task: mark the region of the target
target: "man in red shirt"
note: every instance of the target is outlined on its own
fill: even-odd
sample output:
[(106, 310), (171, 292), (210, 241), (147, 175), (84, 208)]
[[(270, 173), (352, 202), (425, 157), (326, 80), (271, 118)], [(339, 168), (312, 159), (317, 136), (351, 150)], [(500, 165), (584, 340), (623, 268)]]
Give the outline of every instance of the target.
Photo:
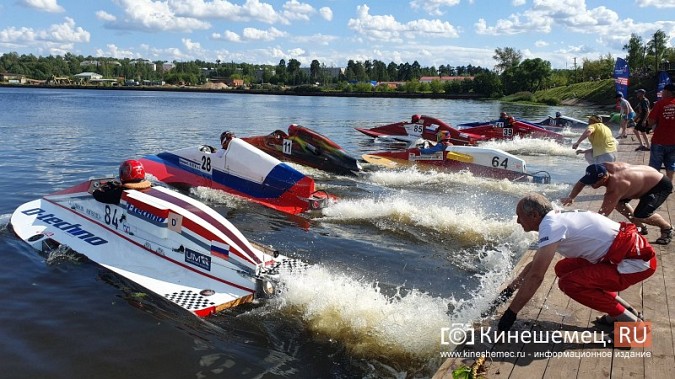
[(669, 84), (664, 87), (662, 99), (656, 102), (648, 117), (648, 125), (654, 128), (654, 133), (652, 139), (650, 158), (649, 165), (659, 171), (664, 164), (666, 171), (666, 175), (672, 182), (675, 169), (675, 84)]

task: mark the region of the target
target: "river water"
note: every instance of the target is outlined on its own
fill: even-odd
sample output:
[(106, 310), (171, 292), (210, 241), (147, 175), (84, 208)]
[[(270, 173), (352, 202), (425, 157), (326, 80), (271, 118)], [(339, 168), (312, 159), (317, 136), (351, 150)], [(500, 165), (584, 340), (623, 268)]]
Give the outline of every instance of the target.
[[(290, 217), (209, 189), (197, 188), (190, 194), (220, 211), (251, 240), (272, 245), (286, 255), (308, 262), (309, 268), (283, 278), (284, 290), (276, 299), (224, 312), (202, 320), (170, 305), (96, 265), (68, 255), (45, 257), (32, 250), (7, 228), (8, 218), (18, 205), (95, 176), (113, 175), (122, 160), (198, 144), (216, 144), (222, 130), (233, 130), (239, 136), (266, 134), (296, 122), (328, 136), (355, 156), (392, 147), (358, 133), (354, 127), (371, 127), (410, 118), (415, 112), (437, 117), (453, 124), (497, 118), (501, 110), (526, 120), (539, 120), (558, 111), (582, 119), (603, 109), (503, 104), (497, 101), (312, 97), (203, 93), (0, 88), (0, 130), (4, 141), (0, 154), (0, 298), (4, 301), (0, 318), (0, 368), (6, 378), (42, 377), (47, 378), (333, 378), (430, 377), (441, 362), (439, 353), (450, 348), (440, 344), (441, 328), (476, 320), (535, 236), (523, 232), (514, 217), (515, 203), (524, 192), (539, 191), (554, 199), (564, 196), (582, 173), (587, 163), (568, 146), (547, 141), (527, 140), (488, 143), (525, 158), (530, 171), (547, 170), (554, 180), (548, 186), (482, 179), (463, 173), (449, 173), (411, 169), (400, 171), (370, 170), (358, 177), (342, 177), (296, 166), (316, 178), (317, 186), (342, 198), (319, 215)], [(581, 133), (573, 130), (565, 132), (573, 139)]]

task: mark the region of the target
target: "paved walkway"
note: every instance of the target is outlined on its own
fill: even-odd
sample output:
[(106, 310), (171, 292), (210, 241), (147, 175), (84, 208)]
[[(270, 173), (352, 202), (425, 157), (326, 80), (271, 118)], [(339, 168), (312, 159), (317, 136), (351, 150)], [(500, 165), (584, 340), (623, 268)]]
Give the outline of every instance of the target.
[[(452, 371), (463, 366), (470, 366), (476, 362), (475, 355), (481, 352), (490, 354), (482, 367), (483, 378), (498, 378), (527, 379), (545, 378), (675, 378), (675, 341), (673, 329), (675, 325), (675, 241), (670, 245), (665, 246), (653, 244), (657, 251), (658, 269), (652, 277), (620, 294), (626, 300), (644, 314), (645, 320), (652, 323), (652, 345), (648, 347), (619, 348), (609, 344), (574, 341), (566, 343), (500, 343), (458, 347), (457, 352), (464, 352), (469, 358), (448, 358), (432, 379), (453, 379)], [(570, 299), (559, 290), (553, 268), (555, 261), (550, 267), (545, 279), (535, 296), (519, 314), (513, 330), (528, 330), (534, 333), (549, 333), (556, 331), (594, 332), (599, 336), (601, 330), (592, 322), (602, 314)], [(648, 164), (649, 152), (634, 152), (635, 147), (640, 146), (630, 138), (621, 141), (617, 160), (637, 164)], [(597, 211), (601, 204), (604, 191), (587, 188), (575, 200), (575, 208)], [(675, 213), (675, 195), (671, 195), (657, 212), (673, 223), (671, 214)], [(534, 251), (527, 251), (513, 272), (519, 272), (521, 267), (530, 261)], [(648, 240), (653, 243), (660, 235), (658, 228), (649, 226)], [(484, 323), (496, 328), (496, 323), (507, 305), (503, 305), (497, 311), (494, 320)], [(626, 221), (616, 210), (610, 217), (617, 221)]]

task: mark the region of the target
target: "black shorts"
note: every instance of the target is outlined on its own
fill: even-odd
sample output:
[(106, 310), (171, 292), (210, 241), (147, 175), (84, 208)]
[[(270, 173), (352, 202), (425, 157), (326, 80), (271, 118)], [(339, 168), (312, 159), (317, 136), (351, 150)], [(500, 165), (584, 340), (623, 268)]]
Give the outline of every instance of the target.
[(648, 127), (646, 122), (640, 122), (636, 124), (635, 129), (635, 130), (646, 133), (650, 131), (651, 129), (652, 128)]
[(655, 211), (667, 198), (673, 192), (673, 186), (671, 181), (664, 175), (660, 182), (656, 184), (653, 188), (640, 198), (640, 200), (634, 211), (634, 217), (639, 218), (649, 218)]

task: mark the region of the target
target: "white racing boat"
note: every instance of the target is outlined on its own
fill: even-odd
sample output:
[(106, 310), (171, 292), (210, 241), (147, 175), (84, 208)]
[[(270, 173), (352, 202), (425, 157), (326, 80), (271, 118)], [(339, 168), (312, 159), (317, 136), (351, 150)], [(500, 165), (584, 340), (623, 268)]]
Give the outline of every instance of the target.
[(24, 204), (17, 208), (11, 217), (11, 227), (17, 235), (37, 250), (47, 253), (56, 249), (71, 249), (110, 270), (135, 282), (200, 317), (204, 317), (218, 311), (252, 301), (256, 296), (274, 293), (274, 278), (280, 267), (293, 262), (272, 249), (252, 244), (227, 220), (214, 210), (198, 201), (166, 188), (154, 187), (143, 190), (124, 189), (119, 205), (100, 203), (91, 194), (93, 190), (112, 179), (93, 179), (81, 184)]

